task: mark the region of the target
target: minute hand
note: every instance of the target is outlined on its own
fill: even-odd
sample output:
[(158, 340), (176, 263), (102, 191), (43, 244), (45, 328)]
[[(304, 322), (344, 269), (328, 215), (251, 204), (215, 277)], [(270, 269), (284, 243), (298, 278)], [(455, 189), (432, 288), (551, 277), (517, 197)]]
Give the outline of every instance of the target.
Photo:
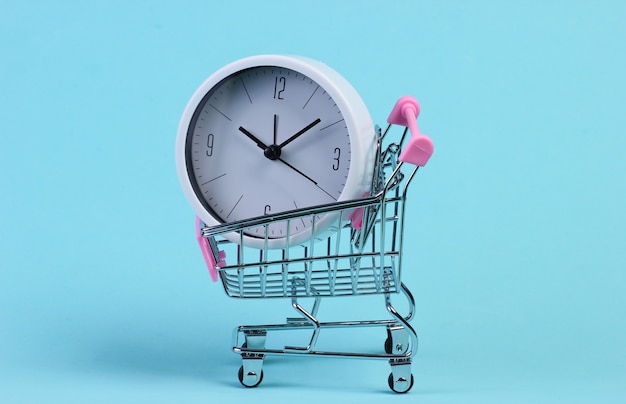
[(321, 122), (321, 121), (320, 117), (296, 133), (278, 146), (281, 149), (287, 145), (312, 128)]

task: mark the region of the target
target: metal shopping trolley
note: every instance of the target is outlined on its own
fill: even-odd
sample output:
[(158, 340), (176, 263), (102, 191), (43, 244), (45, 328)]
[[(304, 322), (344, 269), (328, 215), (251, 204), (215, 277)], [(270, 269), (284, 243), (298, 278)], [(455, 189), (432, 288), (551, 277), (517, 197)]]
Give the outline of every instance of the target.
[[(389, 125), (383, 130), (377, 128), (377, 150), (370, 195), (362, 199), (345, 201), (275, 214), (209, 227), (198, 219), (196, 223), (197, 238), (214, 281), (219, 278), (227, 295), (236, 298), (288, 298), (299, 315), (280, 324), (242, 325), (234, 328), (232, 350), (243, 358), (238, 377), (243, 386), (256, 387), (263, 379), (263, 360), (268, 355), (306, 355), (382, 359), (388, 360), (392, 369), (387, 380), (392, 391), (403, 393), (411, 389), (414, 379), (411, 370), (411, 360), (417, 349), (418, 338), (410, 322), (414, 314), (415, 301), (410, 291), (401, 281), (404, 216), (407, 190), (419, 167), (425, 165), (434, 149), (429, 138), (419, 132), (416, 121), (419, 110), (417, 100), (404, 96), (396, 104), (388, 120)], [(322, 322), (316, 317), (323, 297), (383, 294), (390, 318), (379, 320)], [(318, 338), (323, 329), (347, 327), (385, 327), (388, 334), (380, 353), (322, 351), (317, 349)], [(323, 241), (311, 240), (277, 250), (268, 248), (268, 225), (284, 221), (288, 232), (292, 221), (308, 218), (315, 224), (320, 215), (330, 213), (336, 214), (336, 223)], [(266, 347), (267, 334), (286, 330), (305, 330), (311, 334), (305, 346)], [(265, 246), (259, 249), (247, 247), (220, 236), (235, 231), (242, 239), (245, 231), (260, 228), (265, 229)], [(408, 313), (400, 314), (392, 303), (392, 294), (402, 294), (408, 303)], [(393, 141), (390, 134), (395, 124), (404, 128), (398, 141)], [(308, 310), (300, 302), (306, 298), (314, 301)]]

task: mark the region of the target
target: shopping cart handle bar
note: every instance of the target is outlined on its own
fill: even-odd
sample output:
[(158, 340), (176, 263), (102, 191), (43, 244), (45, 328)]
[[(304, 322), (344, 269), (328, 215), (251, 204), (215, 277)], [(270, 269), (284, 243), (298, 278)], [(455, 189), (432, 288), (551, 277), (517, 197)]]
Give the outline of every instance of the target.
[(398, 100), (388, 118), (388, 123), (408, 127), (411, 133), (411, 137), (399, 156), (399, 161), (410, 163), (419, 166), (425, 166), (434, 151), (434, 146), (432, 140), (427, 136), (420, 132), (416, 121), (420, 111), (420, 107), (418, 101), (414, 98), (410, 96), (404, 96)]

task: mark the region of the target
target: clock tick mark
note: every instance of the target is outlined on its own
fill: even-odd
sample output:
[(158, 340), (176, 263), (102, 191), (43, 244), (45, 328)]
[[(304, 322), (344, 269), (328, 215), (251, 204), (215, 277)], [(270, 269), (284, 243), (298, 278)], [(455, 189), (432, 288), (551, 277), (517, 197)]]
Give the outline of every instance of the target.
[(223, 177), (228, 173), (224, 173), (224, 174), (218, 176), (201, 184), (201, 186), (203, 186), (222, 177)]
[(253, 103), (251, 99), (250, 95), (247, 89), (243, 80), (244, 79), (240, 77), (241, 82), (245, 92), (246, 92), (246, 94), (251, 104)]
[[(303, 226), (305, 226), (306, 228), (306, 224), (303, 217), (300, 218), (300, 219), (302, 222)], [(298, 208), (298, 207), (296, 203), (296, 201), (293, 201), (294, 206), (295, 206), (297, 210)], [(296, 230), (298, 230), (297, 226), (296, 225)]]
[(232, 119), (230, 118), (221, 111), (211, 104), (208, 105), (227, 119), (232, 122)]
[(226, 216), (227, 220), (228, 219), (235, 209), (242, 199), (244, 195), (245, 194), (242, 194), (233, 207), (230, 211)]
[(344, 119), (340, 119), (342, 120), (339, 120), (331, 124), (324, 127), (320, 128), (320, 132), (321, 131), (330, 127), (343, 121), (344, 121)]
[(306, 102), (303, 106), (302, 109), (305, 109), (308, 104), (312, 98), (318, 90), (319, 89), (319, 85), (318, 85), (313, 92)]

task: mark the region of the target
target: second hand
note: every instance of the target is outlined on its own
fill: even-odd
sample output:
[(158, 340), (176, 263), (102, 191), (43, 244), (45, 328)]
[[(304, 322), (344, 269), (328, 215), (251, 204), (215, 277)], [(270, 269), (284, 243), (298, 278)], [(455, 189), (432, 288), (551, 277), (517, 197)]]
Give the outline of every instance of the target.
[(338, 200), (332, 195), (322, 188), (321, 188), (317, 182), (310, 177), (305, 174), (281, 158), (278, 158), (279, 162), (280, 161), (299, 174), (310, 181), (317, 187), (325, 193), (334, 200)]

